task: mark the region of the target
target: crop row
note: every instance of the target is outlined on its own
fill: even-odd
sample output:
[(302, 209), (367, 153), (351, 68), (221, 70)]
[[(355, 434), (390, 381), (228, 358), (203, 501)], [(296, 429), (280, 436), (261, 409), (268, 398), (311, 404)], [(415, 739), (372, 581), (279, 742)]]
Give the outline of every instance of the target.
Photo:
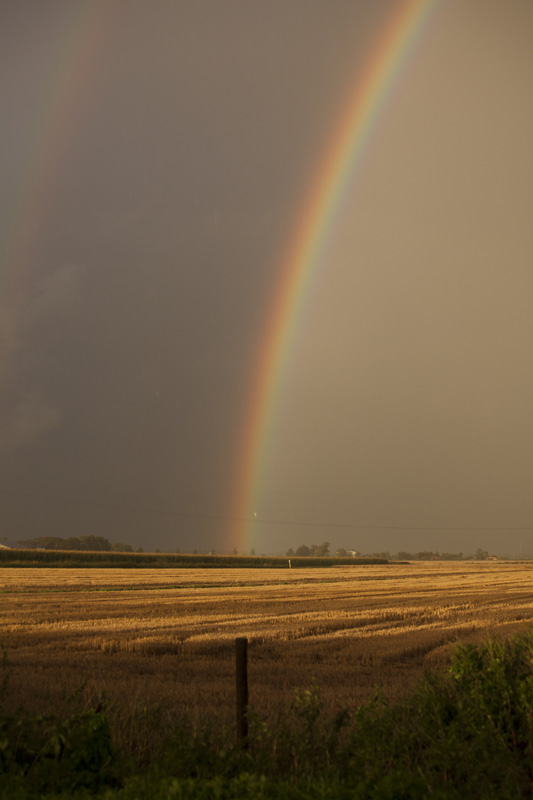
[(387, 564), (386, 559), (369, 558), (295, 557), (289, 560), (285, 557), (185, 554), (98, 552), (62, 551), (26, 549), (28, 550), (0, 549), (0, 565), (16, 567), (64, 567), (133, 568), (189, 568), (287, 568), (317, 567), (348, 566), (368, 564)]

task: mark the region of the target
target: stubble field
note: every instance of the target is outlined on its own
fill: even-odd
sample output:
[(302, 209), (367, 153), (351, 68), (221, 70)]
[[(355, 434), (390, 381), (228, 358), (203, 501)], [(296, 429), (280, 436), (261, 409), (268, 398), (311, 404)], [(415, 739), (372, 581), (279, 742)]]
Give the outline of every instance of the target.
[(234, 716), (234, 638), (241, 635), (249, 638), (250, 707), (271, 720), (292, 702), (296, 688), (306, 688), (316, 681), (327, 711), (367, 701), (379, 684), (388, 698), (412, 689), (425, 669), (443, 669), (453, 645), (459, 641), (477, 642), (489, 636), (507, 636), (532, 628), (533, 565), (526, 562), (425, 562), (418, 563), (289, 570), (273, 569), (31, 569), (1, 568), (0, 573), (0, 642), (7, 654), (8, 687), (2, 701), (8, 710), (57, 711), (74, 693), (88, 705), (103, 694), (125, 719), (157, 706), (166, 717), (186, 713), (193, 722), (209, 716), (230, 724)]

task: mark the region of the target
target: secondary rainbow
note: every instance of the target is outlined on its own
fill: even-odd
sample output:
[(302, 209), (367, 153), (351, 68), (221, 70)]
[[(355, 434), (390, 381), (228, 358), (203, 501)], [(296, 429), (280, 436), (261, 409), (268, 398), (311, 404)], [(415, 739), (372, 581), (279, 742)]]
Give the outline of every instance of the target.
[[(20, 182), (6, 225), (6, 243), (2, 277), (5, 282), (3, 302), (10, 310), (6, 334), (16, 342), (20, 315), (19, 308), (20, 298), (32, 289), (32, 280), (39, 280), (39, 250), (42, 234), (53, 211), (56, 189), (62, 177), (70, 145), (83, 120), (100, 69), (99, 56), (102, 45), (112, 29), (122, 4), (116, 3), (114, 8), (104, 0), (95, 0), (91, 4), (67, 7), (58, 20), (57, 46), (43, 60), (40, 81), (41, 86), (39, 107), (36, 111), (26, 159), (25, 179)], [(0, 380), (5, 378), (6, 358), (0, 354)]]
[(279, 266), (273, 297), (267, 310), (267, 320), (262, 331), (246, 407), (247, 411), (242, 436), (231, 514), (229, 541), (242, 552), (254, 545), (254, 533), (260, 519), (255, 518), (255, 509), (260, 508), (260, 490), (268, 459), (268, 441), (273, 430), (296, 331), (302, 323), (302, 310), (323, 265), (323, 255), (344, 202), (347, 190), (351, 186), (371, 135), (404, 67), (439, 0), (400, 0), (382, 28), (362, 70), (359, 69), (302, 204), (289, 242)]

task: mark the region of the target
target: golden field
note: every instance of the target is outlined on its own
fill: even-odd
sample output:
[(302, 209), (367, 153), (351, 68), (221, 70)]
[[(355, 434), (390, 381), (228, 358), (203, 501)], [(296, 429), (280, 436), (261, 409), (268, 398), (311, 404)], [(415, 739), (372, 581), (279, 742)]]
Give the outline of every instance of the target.
[(8, 685), (1, 702), (9, 711), (21, 707), (42, 711), (57, 710), (76, 690), (87, 705), (102, 694), (125, 715), (159, 706), (167, 715), (186, 713), (194, 720), (207, 715), (234, 720), (234, 638), (248, 636), (250, 707), (272, 718), (293, 699), (295, 687), (308, 688), (315, 679), (327, 708), (353, 707), (371, 697), (378, 683), (388, 697), (410, 689), (426, 669), (442, 669), (455, 642), (481, 640), (489, 635), (506, 636), (531, 628), (533, 619), (533, 565), (527, 562), (417, 562), (413, 563), (305, 569), (100, 569), (0, 568), (0, 642), (7, 654)]

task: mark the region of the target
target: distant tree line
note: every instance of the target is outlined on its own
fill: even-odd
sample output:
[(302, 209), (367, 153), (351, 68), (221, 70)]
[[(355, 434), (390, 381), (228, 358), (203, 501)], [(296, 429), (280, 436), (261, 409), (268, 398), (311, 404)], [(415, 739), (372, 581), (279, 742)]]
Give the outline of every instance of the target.
[(67, 537), (69, 538), (47, 536), (34, 538), (19, 542), (22, 547), (33, 549), (78, 551), (84, 551), (133, 552), (132, 545), (121, 543), (122, 542), (112, 543), (106, 538), (101, 536), (88, 535), (79, 537)]
[(455, 553), (449, 553), (447, 552), (439, 553), (439, 551), (421, 551), (414, 553), (406, 551), (399, 551), (395, 557), (396, 559), (401, 560), (463, 560), (463, 552)]
[(473, 560), (484, 560), (489, 557), (489, 552), (478, 547), (474, 554), (465, 555), (461, 552), (456, 553), (433, 551), (421, 551), (414, 553), (406, 551), (399, 551), (396, 555), (392, 555), (387, 551), (383, 553), (374, 553), (373, 556), (396, 560), (437, 560), (450, 561)]
[[(382, 551), (367, 554), (363, 557), (369, 557), (389, 560), (412, 561), (417, 560), (421, 561), (434, 560), (452, 561), (471, 560), (484, 560), (490, 556), (488, 551), (478, 548), (474, 554), (465, 555), (461, 552), (456, 553), (433, 551), (419, 551), (414, 553), (406, 551), (400, 551), (396, 554), (392, 554), (388, 551)], [(330, 542), (324, 542), (319, 545), (310, 545), (302, 544), (297, 549), (289, 548), (286, 553), (286, 557), (330, 557)], [(362, 555), (355, 549), (336, 548), (335, 557), (342, 558)]]
[(286, 554), (289, 557), (299, 556), (300, 557), (326, 557), (330, 555), (329, 548), (331, 543), (327, 542), (324, 542), (319, 545), (313, 544), (309, 546), (302, 544), (295, 551), (293, 548), (289, 548)]

